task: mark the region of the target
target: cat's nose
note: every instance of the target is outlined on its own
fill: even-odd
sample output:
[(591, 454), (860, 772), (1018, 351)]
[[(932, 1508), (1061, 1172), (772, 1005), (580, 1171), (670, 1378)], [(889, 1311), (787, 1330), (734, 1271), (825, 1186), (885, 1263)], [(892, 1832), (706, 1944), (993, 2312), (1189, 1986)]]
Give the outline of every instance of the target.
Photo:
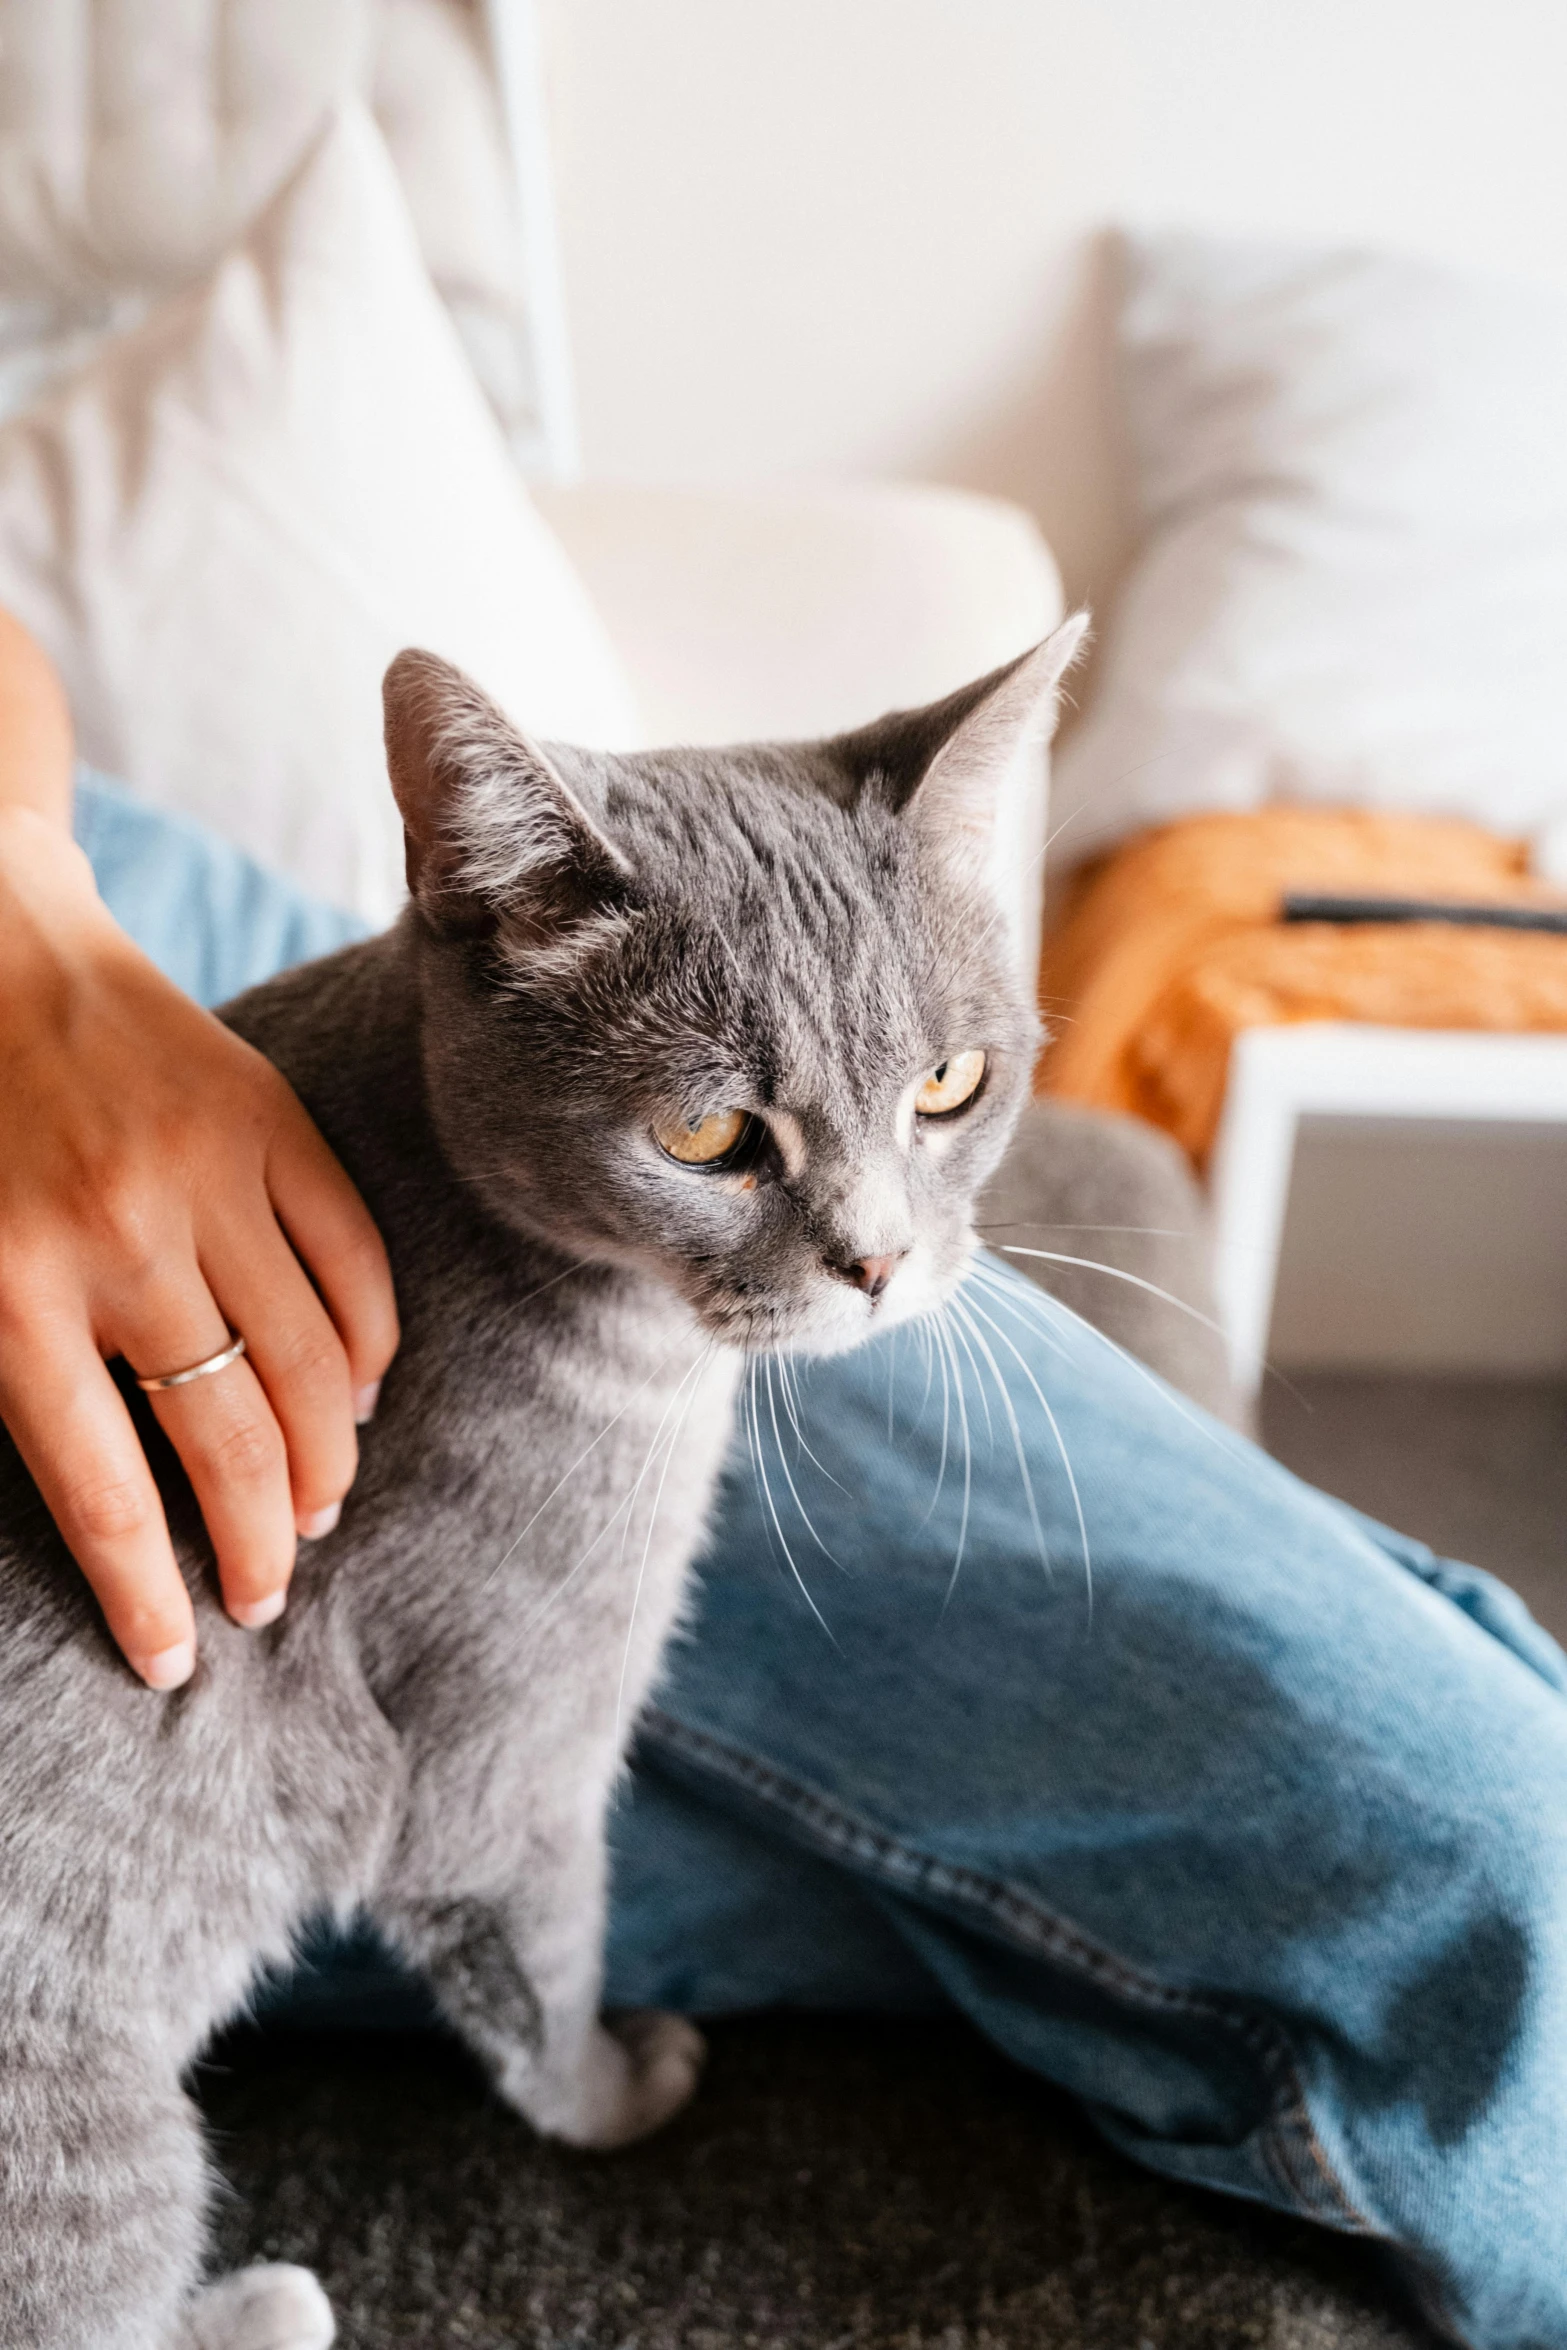
[(886, 1289), (896, 1269), (908, 1252), (903, 1250), (891, 1254), (862, 1257), (845, 1262), (827, 1261), (829, 1271), (864, 1292), (874, 1305)]

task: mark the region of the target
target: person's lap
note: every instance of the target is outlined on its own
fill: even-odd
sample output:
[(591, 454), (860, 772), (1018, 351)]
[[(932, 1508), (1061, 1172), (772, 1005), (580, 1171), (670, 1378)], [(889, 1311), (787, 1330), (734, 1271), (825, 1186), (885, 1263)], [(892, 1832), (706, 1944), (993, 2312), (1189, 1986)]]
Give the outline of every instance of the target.
[[(964, 1383), (975, 1473), (965, 1556), (954, 1584), (962, 1468), (949, 1456), (941, 1502), (924, 1518), (941, 1463), (940, 1399), (908, 1341), (814, 1370), (805, 1384), (804, 1436), (821, 1470), (764, 1422), (763, 1450), (783, 1532), (827, 1629), (796, 1586), (752, 1462), (739, 1452), (706, 1564), (702, 1611), (642, 1737), (634, 1795), (623, 1820), (610, 1978), (616, 1996), (715, 2010), (782, 1999), (873, 2005), (935, 1987), (1018, 2059), (1080, 2094), (1115, 2142), (1159, 2169), (1424, 2250), (1431, 2289), (1461, 2301), (1506, 2245), (1537, 2241), (1549, 2275), (1567, 2256), (1559, 2199), (1567, 1835), (1549, 1792), (1567, 1793), (1563, 1659), (1505, 1591), (1362, 1522), (1186, 1408), (1011, 1276), (980, 1269), (965, 1297), (999, 1363), (1012, 1342), (1010, 1387), (1048, 1567), (994, 1387), (992, 1446), (972, 1366)], [(1567, 2337), (1567, 2274), (1524, 2331), (1476, 2340)], [(812, 1548), (781, 1474), (782, 1455), (839, 1567)], [(767, 1856), (742, 1866), (710, 1822), (746, 1829)], [(1081, 1497), (1093, 1578), (1091, 1601), (1065, 1452)]]
[[(777, 1369), (760, 1368), (704, 1563), (694, 1632), (674, 1651), (616, 1821), (609, 1996), (712, 2014), (779, 2003), (841, 2009), (958, 2005), (1013, 2056), (1081, 2095), (1109, 2136), (1151, 2166), (1400, 2244), (1435, 2315), (1477, 2345), (1567, 2343), (1563, 2024), (1567, 2024), (1567, 1662), (1505, 1591), (1353, 1516), (1190, 1408), (1011, 1273), (981, 1263), (940, 1351), (910, 1332), (800, 1372), (786, 1400)], [(330, 1958), (291, 1993), (295, 2015), (369, 2009), (388, 1992), (365, 1951)], [(102, 857), (109, 902), (156, 954), (158, 923)], [(199, 882), (180, 899), (187, 962)]]

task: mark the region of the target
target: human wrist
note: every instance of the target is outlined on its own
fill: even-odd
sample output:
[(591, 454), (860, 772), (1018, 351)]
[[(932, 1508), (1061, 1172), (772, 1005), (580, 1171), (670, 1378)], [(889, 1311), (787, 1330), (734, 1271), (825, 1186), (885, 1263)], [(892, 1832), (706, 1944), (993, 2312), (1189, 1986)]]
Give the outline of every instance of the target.
[(14, 976), (37, 960), (56, 961), (74, 951), (100, 950), (124, 939), (98, 894), (91, 864), (69, 833), (32, 806), (0, 803), (0, 968)]

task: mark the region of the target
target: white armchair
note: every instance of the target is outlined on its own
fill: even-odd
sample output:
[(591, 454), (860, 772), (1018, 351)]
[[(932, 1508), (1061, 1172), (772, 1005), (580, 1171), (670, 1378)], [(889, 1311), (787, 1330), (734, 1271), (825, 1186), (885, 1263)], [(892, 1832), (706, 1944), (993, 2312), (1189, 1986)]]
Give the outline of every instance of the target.
[[(633, 681), (650, 739), (699, 743), (812, 735), (859, 723), (888, 709), (932, 700), (1037, 642), (1061, 618), (1061, 583), (1052, 558), (1032, 521), (1017, 508), (955, 491), (911, 486), (859, 486), (718, 492), (630, 488), (590, 483), (538, 490), (539, 501), (589, 587)], [(1043, 747), (1014, 770), (1003, 830), (1003, 879), (1009, 891), (1020, 952), (1037, 961), (1047, 797)]]

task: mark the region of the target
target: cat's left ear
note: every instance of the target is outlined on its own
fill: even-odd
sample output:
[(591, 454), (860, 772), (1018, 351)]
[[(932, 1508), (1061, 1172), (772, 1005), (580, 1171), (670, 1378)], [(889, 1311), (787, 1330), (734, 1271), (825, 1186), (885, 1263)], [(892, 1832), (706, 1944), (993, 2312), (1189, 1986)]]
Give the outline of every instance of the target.
[(1006, 777), (1025, 742), (1045, 739), (1052, 730), (1062, 677), (1081, 651), (1089, 626), (1087, 612), (1078, 612), (1035, 648), (942, 700), (921, 710), (893, 714), (839, 741), (864, 789), (875, 789), (925, 836), (937, 853), (982, 872), (989, 864)]
[(382, 685), (389, 778), (404, 822), (408, 890), (433, 928), (445, 935), (482, 934), (505, 913), (544, 941), (591, 915), (621, 906), (631, 879), (630, 864), (594, 820), (546, 752), (522, 733), (464, 673), (434, 654), (410, 648), (393, 659)]

